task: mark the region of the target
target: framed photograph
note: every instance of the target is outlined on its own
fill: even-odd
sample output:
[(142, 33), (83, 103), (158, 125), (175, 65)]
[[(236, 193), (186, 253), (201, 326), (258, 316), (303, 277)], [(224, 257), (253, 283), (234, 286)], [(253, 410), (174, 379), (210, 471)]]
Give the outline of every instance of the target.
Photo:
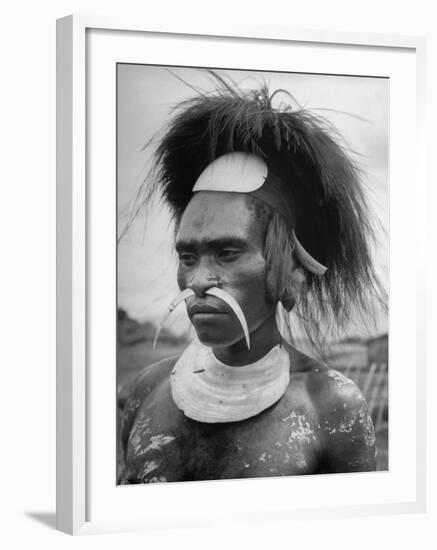
[(422, 511), (425, 507), (425, 417), (424, 304), (419, 275), (425, 270), (420, 213), (424, 200), (422, 143), (424, 42), (420, 38), (263, 29), (159, 28), (128, 21), (72, 15), (57, 21), (57, 303), (57, 529), (73, 534), (120, 530), (199, 526), (230, 522)]

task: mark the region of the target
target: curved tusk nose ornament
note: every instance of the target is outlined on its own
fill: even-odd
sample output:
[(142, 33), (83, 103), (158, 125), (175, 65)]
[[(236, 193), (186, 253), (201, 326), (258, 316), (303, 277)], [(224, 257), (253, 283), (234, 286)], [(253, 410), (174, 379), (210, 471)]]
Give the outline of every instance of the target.
[(246, 342), (248, 349), (250, 349), (250, 340), (248, 326), (243, 312), (237, 301), (230, 295), (226, 292), (221, 289), (216, 287), (213, 287), (206, 290), (205, 293), (216, 297), (220, 299), (226, 303), (232, 309), (240, 323), (243, 329), (244, 334)]
[(153, 343), (153, 349), (155, 348), (159, 335), (164, 325), (168, 318), (178, 305), (189, 297), (195, 295), (194, 291), (188, 287), (180, 293), (171, 303), (168, 308), (167, 311), (161, 319), (158, 325), (155, 335)]
[[(248, 349), (250, 349), (250, 340), (248, 326), (243, 312), (237, 301), (229, 294), (217, 287), (213, 287), (206, 290), (204, 293), (217, 297), (226, 303), (232, 310), (241, 324)], [(171, 303), (158, 325), (153, 342), (153, 350), (155, 347), (160, 333), (164, 325), (168, 318), (178, 305), (189, 297), (195, 295), (195, 293), (191, 288), (187, 288), (178, 295)]]

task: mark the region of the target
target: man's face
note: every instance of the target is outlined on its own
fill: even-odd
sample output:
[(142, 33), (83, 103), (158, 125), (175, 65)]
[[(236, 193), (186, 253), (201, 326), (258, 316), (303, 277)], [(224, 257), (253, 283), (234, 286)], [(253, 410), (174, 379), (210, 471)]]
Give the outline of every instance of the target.
[(222, 301), (214, 296), (206, 295), (205, 291), (215, 285), (214, 281), (218, 279), (223, 283), (221, 288), (232, 296), (243, 310), (250, 332), (258, 328), (274, 311), (274, 304), (266, 298), (264, 247), (264, 229), (248, 205), (248, 198), (243, 194), (205, 191), (196, 193), (183, 214), (177, 235), (176, 246), (179, 258), (178, 283), (181, 290), (189, 286), (194, 290), (195, 296), (187, 300), (187, 312), (201, 342), (211, 347), (225, 347), (234, 344), (244, 338), (241, 326), (232, 310)]

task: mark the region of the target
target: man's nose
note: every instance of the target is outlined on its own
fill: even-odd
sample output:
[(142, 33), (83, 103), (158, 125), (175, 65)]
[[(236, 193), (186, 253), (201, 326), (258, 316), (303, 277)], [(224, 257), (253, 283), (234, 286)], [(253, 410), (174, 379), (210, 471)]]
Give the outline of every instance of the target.
[(196, 271), (190, 281), (188, 281), (186, 286), (194, 291), (197, 296), (203, 296), (206, 290), (215, 286), (221, 286), (220, 280), (218, 276), (211, 272), (211, 270), (201, 265)]

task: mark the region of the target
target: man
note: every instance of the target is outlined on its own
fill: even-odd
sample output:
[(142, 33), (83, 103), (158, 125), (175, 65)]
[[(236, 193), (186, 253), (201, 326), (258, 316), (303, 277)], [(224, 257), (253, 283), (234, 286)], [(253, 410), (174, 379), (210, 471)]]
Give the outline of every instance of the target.
[(223, 82), (215, 94), (202, 94), (179, 107), (157, 149), (156, 178), (151, 192), (160, 191), (172, 210), (176, 224), (176, 248), (179, 258), (178, 283), (182, 293), (172, 302), (169, 312), (183, 302), (198, 337), (180, 357), (164, 360), (144, 369), (133, 385), (124, 410), (121, 438), (125, 464), (118, 481), (122, 483), (146, 483), (375, 470), (375, 435), (363, 396), (351, 380), (293, 348), (289, 312), (297, 313), (313, 341), (323, 341), (332, 323), (342, 324), (355, 305), (366, 306), (366, 293), (377, 286), (368, 248), (369, 228), (364, 199), (356, 169), (323, 121), (303, 110), (293, 111), (287, 106), (275, 110), (267, 88), (246, 92)]

